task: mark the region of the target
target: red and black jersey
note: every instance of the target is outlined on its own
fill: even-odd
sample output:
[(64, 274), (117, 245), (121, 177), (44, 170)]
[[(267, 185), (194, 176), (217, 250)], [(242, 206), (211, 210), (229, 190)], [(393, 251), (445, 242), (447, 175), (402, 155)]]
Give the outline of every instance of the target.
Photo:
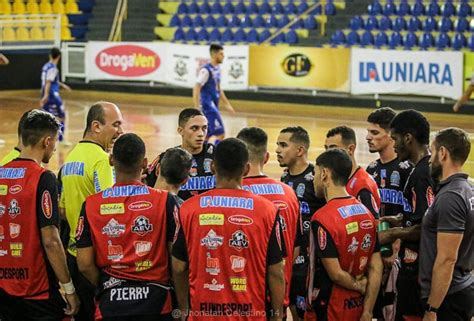
[(211, 314), (213, 320), (243, 320), (266, 320), (265, 312), (266, 292), (266, 278), (268, 266), (282, 261), (282, 238), (279, 225), (278, 211), (272, 202), (245, 190), (231, 189), (215, 189), (194, 197), (184, 202), (180, 210), (181, 227), (173, 247), (173, 256), (180, 260), (187, 262), (189, 267), (190, 315), (189, 320), (209, 320)]
[[(202, 151), (200, 153), (192, 155), (192, 166), (189, 173), (189, 178), (185, 185), (181, 187), (177, 195), (184, 200), (186, 200), (193, 196), (207, 191), (211, 189), (215, 188), (215, 177), (211, 170), (211, 164), (214, 157), (214, 153), (215, 145), (208, 143), (204, 143)], [(155, 185), (157, 179), (156, 168), (164, 154), (164, 151), (155, 159), (147, 169), (146, 184), (152, 187)]]
[(367, 208), (353, 197), (331, 199), (327, 204), (313, 215), (312, 222), (313, 237), (312, 242), (311, 264), (309, 282), (309, 297), (317, 316), (318, 321), (333, 321), (340, 320), (351, 321), (359, 320), (362, 312), (364, 298), (360, 293), (343, 288), (333, 283), (330, 278), (322, 263), (322, 258), (337, 258), (342, 269), (355, 277), (365, 275), (373, 253), (378, 250), (378, 245), (376, 231), (376, 221)]
[(10, 295), (35, 300), (45, 300), (49, 298), (51, 291), (58, 291), (57, 280), (43, 249), (40, 228), (52, 225), (58, 226), (59, 222), (57, 188), (55, 175), (51, 172), (46, 170), (32, 160), (18, 158), (0, 168), (0, 288)]
[(280, 222), (284, 237), (287, 253), (287, 257), (285, 267), (286, 291), (284, 306), (289, 305), (289, 297), (290, 283), (292, 274), (294, 257), (293, 256), (293, 248), (300, 246), (302, 235), (302, 221), (299, 212), (299, 203), (295, 193), (289, 186), (266, 176), (257, 176), (255, 177), (247, 177), (243, 179), (242, 188), (253, 193), (261, 196), (271, 201), (279, 208)]
[(377, 185), (373, 178), (362, 168), (358, 167), (354, 173), (349, 179), (348, 183), (346, 185), (346, 189), (349, 194), (353, 196), (357, 199), (368, 208), (375, 218), (379, 218), (379, 212), (381, 201)]

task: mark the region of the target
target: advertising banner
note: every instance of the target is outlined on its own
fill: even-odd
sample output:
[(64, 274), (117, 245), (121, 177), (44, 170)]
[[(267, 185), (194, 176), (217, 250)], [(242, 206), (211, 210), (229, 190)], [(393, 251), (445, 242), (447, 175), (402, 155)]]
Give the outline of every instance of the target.
[[(464, 52), (464, 68), (463, 72), (464, 76), (463, 83), (463, 91), (467, 89), (467, 88), (471, 82), (471, 79), (474, 75), (474, 53), (470, 52)], [(471, 96), (471, 99), (474, 98), (474, 92)]]
[(256, 86), (314, 89), (319, 89), (345, 92), (349, 92), (349, 75), (350, 49), (342, 48), (322, 48), (270, 46), (256, 46), (250, 46), (250, 69), (249, 86)]
[(90, 42), (87, 44), (86, 67), (87, 75), (90, 80), (122, 80), (145, 81), (152, 81), (163, 82), (165, 79), (165, 71), (164, 64), (166, 60), (166, 48), (167, 44), (163, 43), (129, 42)]
[(351, 62), (351, 94), (413, 94), (417, 95), (445, 97), (457, 99), (461, 95), (463, 80), (463, 52), (414, 51), (382, 50), (353, 48)]

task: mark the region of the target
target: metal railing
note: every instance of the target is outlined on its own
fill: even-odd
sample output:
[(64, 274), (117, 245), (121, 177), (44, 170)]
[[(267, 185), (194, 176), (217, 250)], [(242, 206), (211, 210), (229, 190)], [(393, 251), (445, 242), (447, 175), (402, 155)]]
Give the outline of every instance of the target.
[(119, 0), (117, 4), (117, 5), (111, 30), (109, 36), (108, 40), (111, 41), (118, 42), (116, 41), (121, 41), (122, 37), (122, 29), (123, 21), (127, 19), (128, 9), (128, 0)]

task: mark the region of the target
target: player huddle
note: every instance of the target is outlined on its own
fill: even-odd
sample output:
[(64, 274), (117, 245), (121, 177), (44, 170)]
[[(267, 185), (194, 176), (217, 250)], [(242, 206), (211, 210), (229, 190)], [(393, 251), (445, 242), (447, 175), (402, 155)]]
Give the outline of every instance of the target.
[(51, 114), (38, 110), (27, 111), (20, 120), (18, 150), (8, 157), (0, 171), (0, 320), (62, 320), (65, 315), (75, 315), (75, 320), (282, 320), (291, 312), (294, 320), (442, 320), (469, 320), (473, 313), (474, 279), (470, 272), (474, 267), (474, 227), (473, 190), (461, 168), (470, 153), (469, 136), (458, 128), (439, 130), (429, 147), (430, 125), (423, 115), (413, 110), (396, 113), (388, 107), (375, 110), (368, 117), (367, 141), (370, 151), (381, 156), (364, 170), (355, 159), (357, 143), (354, 130), (344, 125), (328, 130), (324, 144), (325, 150), (312, 164), (308, 158), (310, 135), (304, 128), (297, 126), (282, 129), (276, 142), (276, 157), (283, 170), (280, 182), (265, 175), (265, 166), (270, 157), (268, 137), (263, 128), (244, 127), (235, 138), (227, 138), (215, 145), (208, 142), (208, 119), (195, 108), (183, 109), (179, 116), (178, 130), (182, 143), (163, 152), (148, 166), (144, 141), (134, 133), (122, 133), (123, 119), (118, 106), (107, 102), (98, 102), (89, 109), (84, 136), (67, 157), (57, 180), (54, 174), (42, 167), (53, 155), (61, 125)]

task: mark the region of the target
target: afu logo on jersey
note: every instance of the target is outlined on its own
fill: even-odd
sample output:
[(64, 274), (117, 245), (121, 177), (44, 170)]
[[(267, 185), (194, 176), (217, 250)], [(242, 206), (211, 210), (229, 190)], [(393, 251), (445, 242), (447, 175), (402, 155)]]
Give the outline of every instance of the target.
[(311, 62), (307, 56), (303, 54), (297, 54), (293, 54), (288, 56), (283, 60), (282, 65), (284, 72), (288, 75), (294, 77), (303, 77), (309, 74), (312, 66)]
[(381, 184), (380, 182), (380, 187), (384, 188), (386, 184), (386, 176), (387, 178), (386, 170), (384, 169), (382, 169), (380, 173), (380, 178)]

